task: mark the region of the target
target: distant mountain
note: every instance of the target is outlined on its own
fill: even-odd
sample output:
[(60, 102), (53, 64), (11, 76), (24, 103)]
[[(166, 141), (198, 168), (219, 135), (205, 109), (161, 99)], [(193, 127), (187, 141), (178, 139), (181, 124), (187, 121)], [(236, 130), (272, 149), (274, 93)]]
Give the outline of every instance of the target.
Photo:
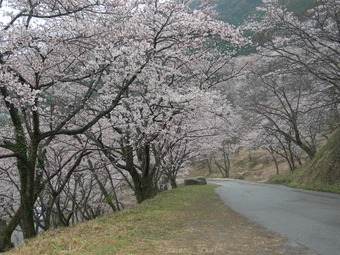
[[(216, 4), (216, 10), (219, 15), (219, 19), (234, 25), (237, 26), (241, 25), (246, 19), (257, 12), (256, 8), (262, 6), (263, 4), (262, 0), (218, 0)], [(316, 3), (316, 0), (278, 0), (283, 4), (287, 6), (288, 10), (295, 12), (298, 16), (303, 14), (305, 11)], [(255, 47), (247, 47), (238, 52), (239, 55), (247, 55), (256, 52)], [(263, 43), (261, 38), (257, 38), (253, 37), (252, 40), (260, 44)], [(249, 31), (245, 31), (244, 36), (251, 36), (251, 33)]]
[[(256, 7), (262, 6), (262, 0), (219, 0), (217, 3), (217, 7), (216, 9), (220, 16), (220, 19), (234, 25), (238, 25), (242, 24), (245, 19), (250, 15), (256, 13)], [(296, 12), (302, 11), (311, 6), (315, 0), (281, 0), (281, 2), (287, 5), (289, 10)]]
[(256, 11), (256, 7), (260, 6), (262, 4), (262, 0), (219, 0), (217, 3), (217, 9), (216, 9), (220, 16), (220, 19), (234, 25), (239, 25), (251, 14), (255, 13)]

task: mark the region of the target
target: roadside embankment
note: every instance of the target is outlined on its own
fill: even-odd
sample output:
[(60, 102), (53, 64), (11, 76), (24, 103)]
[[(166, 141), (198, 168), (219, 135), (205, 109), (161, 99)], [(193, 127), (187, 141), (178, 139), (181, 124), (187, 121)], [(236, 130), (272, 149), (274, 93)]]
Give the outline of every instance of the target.
[(213, 191), (216, 186), (209, 184), (202, 186), (186, 186), (163, 192), (155, 197), (131, 209), (66, 228), (43, 233), (36, 238), (28, 241), (5, 254), (23, 254), (27, 255), (48, 254), (146, 254), (150, 255), (157, 254), (209, 254), (213, 255), (230, 254), (255, 254), (269, 255), (282, 254), (308, 254), (307, 250), (292, 247), (287, 244), (288, 240), (283, 237), (268, 230), (229, 209), (223, 203)]
[(313, 159), (310, 160), (294, 171), (281, 175), (276, 176), (270, 179), (268, 183), (279, 184), (283, 184), (291, 187), (336, 193), (340, 193), (340, 128), (338, 128), (329, 138), (327, 142), (316, 154)]

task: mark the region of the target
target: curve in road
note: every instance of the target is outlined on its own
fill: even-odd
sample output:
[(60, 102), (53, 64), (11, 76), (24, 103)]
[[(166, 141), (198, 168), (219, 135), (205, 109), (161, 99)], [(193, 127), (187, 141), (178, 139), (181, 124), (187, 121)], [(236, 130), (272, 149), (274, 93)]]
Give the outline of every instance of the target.
[(274, 185), (236, 180), (210, 180), (210, 182), (221, 185), (214, 190), (227, 205), (237, 212), (284, 236), (316, 252), (321, 255), (340, 255), (340, 194), (302, 190), (279, 185)]

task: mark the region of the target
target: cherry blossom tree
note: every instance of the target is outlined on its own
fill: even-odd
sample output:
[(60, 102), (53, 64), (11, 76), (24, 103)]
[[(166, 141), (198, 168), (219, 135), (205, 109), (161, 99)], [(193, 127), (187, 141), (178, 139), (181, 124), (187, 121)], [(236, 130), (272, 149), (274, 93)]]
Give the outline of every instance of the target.
[[(123, 142), (119, 150), (125, 150), (120, 159), (125, 158), (125, 163), (130, 163), (129, 155), (131, 146), (135, 144), (138, 135), (149, 133), (135, 126), (132, 133), (125, 130), (131, 118), (143, 127), (153, 129), (155, 125), (164, 128), (177, 112), (169, 101), (163, 104), (156, 103), (155, 107), (172, 109), (162, 113), (156, 109), (159, 116), (152, 115), (154, 102), (159, 102), (162, 97), (158, 96), (144, 100), (142, 90), (152, 90), (157, 87), (186, 87), (189, 94), (192, 84), (203, 89), (229, 78), (230, 74), (223, 75), (223, 71), (228, 65), (230, 57), (210, 47), (206, 40), (222, 40), (237, 44), (244, 43), (239, 31), (230, 25), (218, 21), (211, 15), (211, 8), (192, 10), (188, 7), (191, 1), (141, 1), (137, 0), (125, 1), (121, 0), (103, 1), (47, 1), (18, 1), (2, 2), (2, 7), (6, 5), (10, 22), (1, 25), (0, 65), (1, 120), (4, 124), (0, 136), (1, 161), (12, 162), (3, 172), (10, 177), (17, 176), (20, 201), (6, 231), (10, 233), (16, 225), (20, 224), (25, 238), (33, 237), (36, 233), (34, 222), (34, 208), (39, 195), (44, 190), (46, 182), (51, 181), (48, 175), (58, 178), (44, 169), (49, 159), (49, 148), (57, 137), (64, 136), (73, 137), (90, 131), (96, 135), (98, 125), (114, 127), (111, 134), (119, 136), (117, 141)], [(137, 156), (144, 154), (139, 160), (143, 169), (147, 169), (150, 163), (150, 143), (154, 138), (147, 134), (147, 142), (139, 143)], [(88, 152), (75, 152), (69, 171), (74, 171)], [(152, 116), (152, 125), (143, 123), (145, 115)], [(62, 187), (70, 184), (65, 175), (65, 185), (61, 181), (57, 190), (59, 194)], [(217, 65), (211, 65), (204, 73), (202, 68), (213, 59)], [(143, 105), (142, 109), (148, 109), (147, 115), (141, 108), (135, 100), (142, 100)], [(124, 128), (117, 127), (120, 117), (123, 117)], [(8, 234), (5, 234), (4, 243), (9, 246)], [(112, 123), (111, 119), (118, 118), (117, 123)], [(139, 93), (138, 97), (134, 96), (135, 90)], [(95, 178), (97, 185), (100, 180)]]
[[(40, 164), (44, 161), (44, 149), (56, 135), (66, 134), (71, 135), (80, 133), (87, 129), (116, 106), (125, 88), (121, 89), (115, 96), (106, 109), (102, 109), (93, 115), (91, 119), (85, 120), (82, 116), (96, 89), (108, 64), (101, 60), (102, 64), (94, 61), (94, 52), (100, 48), (96, 41), (98, 30), (84, 30), (90, 21), (92, 15), (84, 13), (83, 17), (78, 17), (78, 12), (56, 18), (34, 23), (35, 16), (38, 18), (53, 15), (49, 13), (44, 13), (45, 8), (38, 8), (38, 6), (32, 6), (33, 16), (21, 14), (26, 12), (24, 8), (8, 25), (3, 28), (2, 34), (3, 42), (1, 52), (1, 61), (2, 75), (1, 82), (2, 106), (9, 124), (5, 127), (0, 146), (8, 151), (1, 158), (16, 158), (16, 165), (19, 173), (21, 202), (17, 212), (25, 239), (35, 235), (33, 207), (38, 195), (43, 188)], [(70, 120), (77, 120), (76, 125), (71, 125)], [(78, 24), (75, 19), (83, 19)], [(70, 93), (66, 96), (62, 96), (66, 92)], [(18, 19), (22, 16), (26, 19)], [(40, 12), (35, 15), (35, 11)]]
[[(142, 94), (138, 97), (138, 91), (133, 91), (130, 86), (130, 93), (135, 96), (126, 98), (119, 111), (111, 114), (110, 118), (111, 126), (106, 126), (99, 124), (96, 133), (90, 134), (91, 138), (107, 157), (118, 169), (128, 182), (130, 187), (134, 190), (138, 203), (158, 193), (161, 180), (165, 177), (175, 186), (175, 178), (182, 165), (187, 161), (193, 152), (193, 146), (199, 149), (194, 141), (205, 136), (212, 135), (213, 128), (206, 116), (213, 113), (215, 105), (213, 103), (212, 97), (218, 98), (214, 93), (201, 91), (198, 87), (194, 93), (193, 89), (181, 89), (180, 93), (167, 89), (163, 92)], [(116, 132), (115, 138), (111, 135)], [(161, 87), (155, 87), (158, 91)]]
[(338, 31), (339, 17), (339, 2), (334, 0), (327, 1), (319, 0), (313, 1), (303, 10), (292, 12), (283, 1), (275, 0), (265, 0), (263, 5), (259, 10), (259, 15), (246, 24), (246, 27), (252, 29), (257, 37), (262, 37), (262, 43), (258, 45), (258, 56), (247, 66), (253, 69), (252, 74), (246, 74), (237, 81), (231, 81), (236, 84), (240, 100), (235, 100), (236, 105), (242, 105), (244, 110), (243, 115), (245, 119), (253, 119), (255, 123), (246, 136), (250, 147), (256, 148), (260, 146), (285, 159), (289, 165), (290, 169), (295, 169), (296, 165), (301, 163), (301, 150), (311, 158), (316, 152), (320, 138), (335, 129), (339, 122), (339, 112), (338, 108), (339, 100), (339, 35)]
[[(155, 147), (155, 144), (163, 144), (170, 131), (168, 127), (172, 125), (171, 130), (178, 130), (177, 126), (179, 122), (174, 122), (181, 115), (185, 114), (188, 108), (192, 109), (197, 89), (206, 90), (223, 81), (227, 80), (235, 74), (229, 71), (230, 53), (225, 53), (208, 45), (207, 40), (226, 40), (237, 44), (243, 41), (237, 37), (237, 31), (234, 35), (220, 29), (222, 23), (210, 21), (205, 13), (197, 10), (189, 11), (194, 19), (188, 19), (188, 14), (183, 15), (185, 6), (177, 3), (156, 4), (150, 0), (149, 4), (150, 10), (142, 9), (141, 15), (145, 16), (145, 23), (139, 21), (147, 39), (151, 42), (157, 55), (138, 77), (135, 84), (129, 88), (122, 103), (119, 107), (119, 111), (112, 112), (109, 117), (110, 127), (108, 128), (103, 122), (98, 130), (93, 130), (92, 138), (122, 173), (126, 171), (132, 179), (131, 187), (135, 192), (138, 201), (140, 202), (158, 193), (158, 183), (162, 175), (161, 163), (167, 155)], [(204, 27), (197, 27), (197, 17), (204, 18)], [(107, 139), (107, 135), (112, 136), (112, 132), (117, 133), (117, 139)], [(112, 130), (105, 135), (102, 131), (106, 129)], [(171, 136), (180, 134), (175, 132)]]
[(281, 59), (268, 58), (264, 57), (254, 67), (253, 74), (249, 74), (249, 84), (243, 86), (240, 95), (240, 102), (242, 102), (244, 109), (254, 114), (258, 120), (267, 131), (267, 134), (273, 135), (281, 141), (285, 140), (287, 145), (293, 143), (306, 153), (311, 159), (314, 155), (318, 147), (318, 136), (331, 131), (334, 125), (327, 126), (327, 123), (331, 122), (336, 123), (339, 115), (337, 107), (337, 104), (332, 103), (332, 95), (325, 94), (323, 90), (324, 82), (317, 80), (302, 69), (291, 70), (289, 64)]
[(339, 17), (340, 5), (338, 0), (316, 0), (308, 7), (304, 11), (295, 12), (289, 11), (287, 7), (282, 1), (276, 0), (264, 0), (264, 6), (259, 9), (261, 16), (256, 22), (249, 23), (247, 27), (254, 30), (258, 36), (261, 36), (265, 42), (260, 48), (262, 54), (280, 56), (298, 68), (302, 68), (309, 72), (316, 78), (325, 81), (323, 90), (332, 90), (339, 97), (340, 72), (339, 61), (339, 42), (340, 38), (339, 29)]

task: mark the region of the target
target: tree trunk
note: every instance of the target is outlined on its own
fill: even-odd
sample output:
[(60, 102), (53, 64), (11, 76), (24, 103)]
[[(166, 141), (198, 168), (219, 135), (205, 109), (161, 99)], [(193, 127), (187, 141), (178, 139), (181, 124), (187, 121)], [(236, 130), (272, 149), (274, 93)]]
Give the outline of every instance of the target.
[(4, 227), (0, 233), (0, 253), (9, 250), (13, 246), (11, 242), (11, 236), (18, 224), (19, 224), (22, 211), (20, 207), (13, 217), (11, 219), (9, 223)]
[[(36, 165), (38, 149), (37, 143), (31, 142), (30, 150), (28, 159), (26, 165), (21, 163), (18, 167), (20, 174), (21, 186), (20, 195), (22, 211), (21, 216), (20, 225), (25, 239), (31, 238), (36, 236), (35, 224), (34, 215), (34, 207), (37, 197), (40, 192), (42, 188), (41, 183), (41, 176), (36, 176)], [(17, 161), (21, 161), (20, 159)]]
[(311, 148), (301, 141), (298, 141), (297, 145), (307, 153), (310, 159), (311, 159), (315, 156), (315, 152), (316, 153), (314, 149)]
[(223, 165), (219, 164), (218, 160), (215, 157), (214, 163), (215, 161), (215, 164), (221, 172), (222, 178), (229, 178), (230, 172), (230, 160), (229, 155), (226, 151), (221, 149), (223, 156)]
[(209, 174), (212, 174), (211, 158), (210, 159), (206, 159), (206, 161), (208, 168)]
[[(301, 139), (300, 134), (296, 121), (293, 124), (293, 126), (295, 134), (295, 140), (297, 145), (308, 154), (309, 158), (311, 159), (315, 156), (316, 150), (313, 148), (304, 143)], [(290, 141), (294, 142), (293, 140)]]
[(292, 149), (291, 143), (288, 139), (287, 143), (288, 145), (288, 151), (289, 159), (291, 163), (291, 171), (295, 170), (296, 168), (294, 156)]
[[(17, 159), (17, 165), (19, 172), (21, 186), (20, 193), (20, 204), (22, 209), (21, 214), (20, 225), (23, 233), (24, 239), (31, 238), (35, 236), (36, 234), (34, 222), (34, 215), (35, 193), (35, 160), (26, 158), (26, 151), (27, 149), (23, 147), (22, 143), (19, 143), (17, 139), (18, 145), (17, 143), (19, 154), (21, 157)], [(34, 151), (34, 148), (30, 149)], [(35, 152), (31, 152), (32, 155)], [(22, 160), (22, 158), (26, 160)]]
[(274, 154), (274, 150), (271, 145), (270, 147), (269, 145), (269, 149), (268, 147), (267, 150), (271, 155), (271, 156), (273, 159), (275, 165), (276, 171), (276, 175), (279, 175), (279, 169), (277, 160)]
[(145, 200), (154, 197), (158, 192), (158, 188), (155, 184), (152, 178), (150, 176), (146, 178), (137, 178), (139, 179), (135, 181), (135, 178), (133, 178), (134, 188), (135, 193), (138, 204)]
[(152, 168), (150, 161), (150, 144), (146, 144), (137, 150), (136, 154), (137, 153), (139, 160), (141, 163), (141, 173), (137, 171), (137, 169), (134, 163), (133, 152), (133, 148), (128, 148), (127, 161), (128, 159), (127, 165), (129, 169), (130, 174), (133, 180), (135, 193), (138, 203), (140, 203), (145, 200), (154, 197), (159, 191), (157, 184), (155, 173), (155, 168)]
[(44, 219), (44, 224), (43, 228), (45, 232), (46, 231), (50, 229), (51, 225), (51, 221), (52, 209), (54, 203), (53, 201), (52, 206), (51, 208), (48, 204), (48, 208), (46, 210), (46, 215)]
[[(7, 147), (17, 155), (16, 160), (20, 183), (20, 206), (21, 210), (19, 215), (20, 219), (20, 224), (25, 239), (33, 237), (36, 235), (34, 224), (34, 204), (37, 196), (36, 192), (38, 187), (35, 178), (35, 169), (37, 156), (39, 135), (38, 124), (40, 123), (35, 123), (36, 119), (34, 117), (34, 132), (30, 134), (31, 143), (28, 144), (24, 129), (24, 125), (18, 109), (12, 104), (5, 100), (5, 104), (9, 112), (14, 129), (15, 139), (15, 143), (5, 141)], [(8, 92), (4, 86), (0, 88), (1, 93), (4, 97), (8, 97)], [(32, 114), (37, 117), (35, 113)]]
[(174, 189), (178, 187), (177, 183), (175, 178), (170, 178), (170, 182), (172, 189)]
[(223, 154), (224, 158), (225, 172), (225, 178), (229, 178), (230, 176), (230, 159), (228, 153), (224, 152)]
[(117, 211), (117, 209), (115, 205), (114, 204), (113, 199), (112, 201), (113, 196), (108, 193), (105, 187), (101, 181), (100, 180), (92, 165), (92, 162), (91, 164), (89, 159), (90, 168), (90, 172), (91, 171), (95, 179), (98, 184), (101, 191), (104, 197), (106, 202), (111, 208), (113, 212)]
[(22, 210), (20, 224), (23, 233), (24, 239), (33, 238), (36, 234), (34, 222), (34, 203), (28, 193), (28, 196), (23, 196), (22, 200), (21, 201)]

